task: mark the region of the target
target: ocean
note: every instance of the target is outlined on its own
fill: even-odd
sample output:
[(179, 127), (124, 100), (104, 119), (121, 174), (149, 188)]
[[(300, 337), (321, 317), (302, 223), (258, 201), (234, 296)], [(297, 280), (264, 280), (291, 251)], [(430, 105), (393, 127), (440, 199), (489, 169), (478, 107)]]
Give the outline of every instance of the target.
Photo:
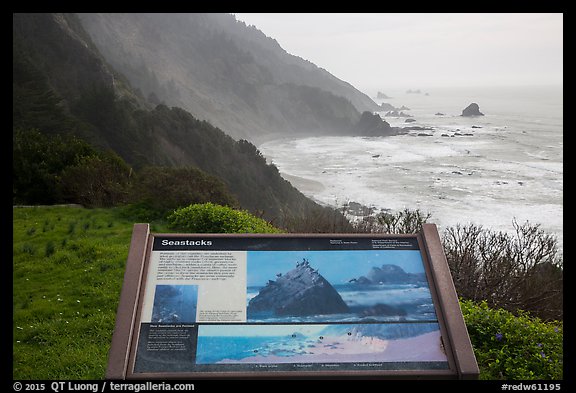
[[(563, 245), (563, 87), (509, 87), (439, 88), (421, 89), (420, 93), (410, 93), (406, 90), (381, 90), (391, 98), (374, 99), (378, 104), (385, 102), (397, 108), (408, 107), (400, 112), (413, 117), (386, 116), (387, 110), (378, 113), (391, 125), (399, 127), (418, 126), (425, 129), (410, 131), (406, 134), (386, 137), (325, 137), (287, 138), (263, 143), (258, 147), (268, 161), (275, 164), (282, 175), (304, 194), (322, 204), (338, 207), (353, 201), (381, 211), (397, 212), (406, 208), (431, 213), (429, 221), (438, 225), (440, 232), (444, 227), (473, 223), (492, 230), (513, 233), (513, 222), (539, 224), (541, 229), (557, 237), (560, 250)], [(463, 118), (460, 113), (471, 103), (477, 103), (484, 116)], [(406, 124), (406, 118), (415, 120)], [(376, 97), (376, 90), (369, 95)]]

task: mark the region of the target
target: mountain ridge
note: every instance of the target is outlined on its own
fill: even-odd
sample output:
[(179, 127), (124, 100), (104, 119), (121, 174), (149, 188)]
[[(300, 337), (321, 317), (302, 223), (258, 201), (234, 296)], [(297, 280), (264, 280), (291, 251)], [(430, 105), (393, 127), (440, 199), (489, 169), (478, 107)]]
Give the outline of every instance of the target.
[[(239, 21), (232, 14), (78, 14), (79, 20), (107, 61), (126, 76), (134, 87), (140, 89), (145, 97), (166, 105), (182, 107), (201, 120), (207, 120), (236, 139), (246, 139), (256, 143), (272, 134), (279, 137), (308, 134), (351, 134), (363, 111), (378, 111), (378, 105), (368, 96), (309, 61), (288, 53), (273, 39), (254, 27)], [(316, 97), (322, 95), (323, 112), (311, 105), (309, 96)]]
[[(319, 205), (307, 198), (280, 175), (276, 167), (268, 163), (255, 146), (246, 140), (237, 141), (207, 121), (198, 119), (183, 109), (159, 104), (154, 106), (133, 90), (129, 82), (109, 64), (92, 45), (74, 14), (13, 14), (13, 139), (17, 134), (20, 141), (34, 137), (36, 129), (50, 138), (59, 134), (75, 135), (103, 151), (113, 151), (138, 172), (148, 167), (194, 167), (220, 179), (244, 209), (279, 224), (297, 217), (315, 217), (325, 214), (331, 216), (335, 212)], [(32, 156), (19, 157), (20, 161), (32, 160), (20, 167), (38, 167), (40, 176), (48, 176), (57, 183), (61, 172), (45, 173), (47, 169)], [(14, 172), (15, 176), (31, 176), (25, 173)], [(13, 144), (13, 152), (19, 147)]]

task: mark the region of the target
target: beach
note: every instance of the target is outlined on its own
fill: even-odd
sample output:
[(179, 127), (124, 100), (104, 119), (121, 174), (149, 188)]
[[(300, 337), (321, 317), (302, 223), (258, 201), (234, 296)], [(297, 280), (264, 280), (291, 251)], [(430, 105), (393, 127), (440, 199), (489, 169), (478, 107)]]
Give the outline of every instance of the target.
[(426, 362), (447, 361), (446, 355), (442, 347), (440, 332), (434, 331), (414, 337), (394, 340), (385, 340), (374, 337), (358, 337), (348, 338), (340, 336), (327, 336), (320, 340), (314, 340), (312, 344), (307, 344), (306, 353), (287, 356), (273, 355), (261, 355), (251, 356), (240, 359), (224, 359), (217, 363), (338, 363), (361, 362)]

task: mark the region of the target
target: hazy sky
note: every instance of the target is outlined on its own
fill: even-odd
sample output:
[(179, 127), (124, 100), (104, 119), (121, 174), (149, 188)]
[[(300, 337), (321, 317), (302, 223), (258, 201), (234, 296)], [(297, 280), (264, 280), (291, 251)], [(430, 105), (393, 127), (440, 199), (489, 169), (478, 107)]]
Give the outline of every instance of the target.
[(374, 91), (388, 87), (412, 89), (443, 86), (475, 86), (563, 84), (563, 14), (515, 13), (498, 14), (494, 13), (436, 14), (364, 13), (236, 13), (236, 18), (256, 27), (268, 36), (274, 38), (288, 52), (308, 60), (364, 91)]

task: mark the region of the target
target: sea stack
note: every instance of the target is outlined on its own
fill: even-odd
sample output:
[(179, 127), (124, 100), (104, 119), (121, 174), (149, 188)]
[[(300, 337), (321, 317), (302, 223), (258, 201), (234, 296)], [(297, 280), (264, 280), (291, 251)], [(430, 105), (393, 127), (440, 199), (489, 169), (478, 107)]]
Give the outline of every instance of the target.
[(349, 308), (335, 289), (326, 279), (310, 266), (307, 260), (297, 263), (296, 268), (280, 276), (274, 281), (269, 282), (255, 297), (250, 300), (247, 311), (249, 316), (260, 313), (271, 313), (276, 316), (304, 316), (326, 314), (344, 313), (349, 312)]
[(484, 116), (484, 114), (480, 112), (478, 103), (471, 103), (470, 105), (463, 110), (461, 116), (467, 117), (480, 116)]
[(389, 123), (382, 119), (379, 114), (374, 114), (368, 111), (364, 111), (361, 116), (360, 119), (356, 125), (355, 128), (357, 135), (362, 136), (381, 136), (390, 135), (393, 130)]

